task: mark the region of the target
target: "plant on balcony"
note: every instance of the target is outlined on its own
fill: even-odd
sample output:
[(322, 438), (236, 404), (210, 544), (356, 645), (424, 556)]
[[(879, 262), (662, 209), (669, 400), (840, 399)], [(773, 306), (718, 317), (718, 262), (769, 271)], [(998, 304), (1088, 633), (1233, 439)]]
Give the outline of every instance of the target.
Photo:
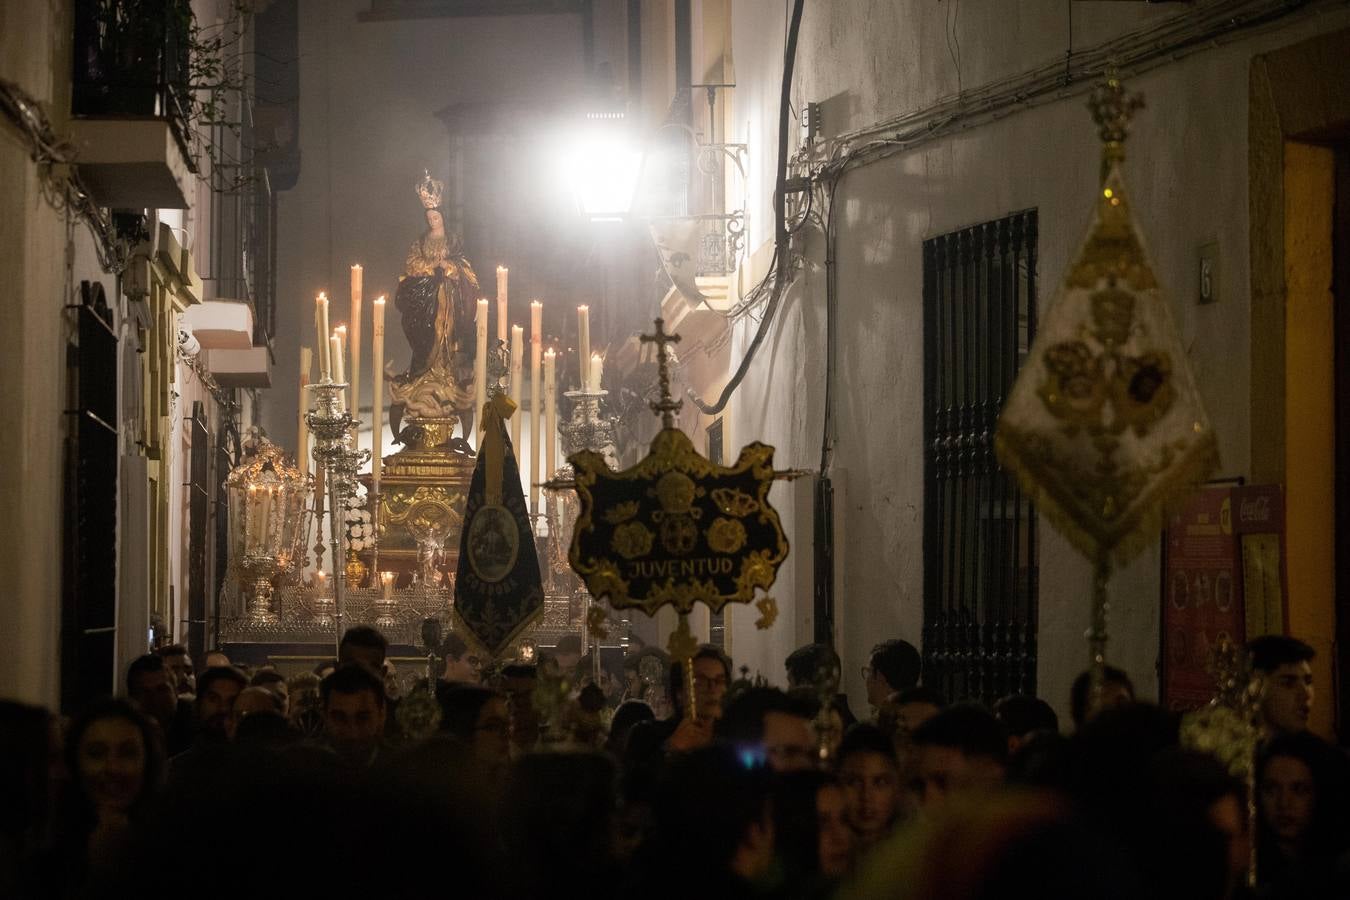
[[(73, 113), (85, 116), (143, 116), (167, 119), (195, 171), (219, 190), (235, 189), (248, 181), (246, 162), (222, 144), (216, 131), (222, 129), (238, 139), (241, 130), (238, 109), (244, 105), (248, 88), (244, 74), (242, 42), (251, 13), (248, 2), (234, 0), (224, 21), (204, 26), (196, 20), (189, 0), (90, 0), (76, 5)], [(240, 176), (222, 178), (222, 172), (238, 172)]]

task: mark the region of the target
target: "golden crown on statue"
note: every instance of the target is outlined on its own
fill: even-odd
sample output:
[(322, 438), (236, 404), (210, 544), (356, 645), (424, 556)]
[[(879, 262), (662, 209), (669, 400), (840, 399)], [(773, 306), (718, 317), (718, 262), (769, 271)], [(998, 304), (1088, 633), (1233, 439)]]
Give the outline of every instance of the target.
[(429, 209), (438, 208), (441, 203), (444, 187), (444, 183), (433, 178), (428, 171), (424, 169), (424, 177), (416, 184), (416, 191), (424, 206)]

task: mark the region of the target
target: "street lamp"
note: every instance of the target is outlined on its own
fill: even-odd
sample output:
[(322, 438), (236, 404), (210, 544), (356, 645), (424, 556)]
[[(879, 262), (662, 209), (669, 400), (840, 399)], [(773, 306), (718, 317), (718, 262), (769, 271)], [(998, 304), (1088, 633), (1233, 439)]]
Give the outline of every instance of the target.
[(643, 162), (643, 152), (630, 133), (624, 113), (588, 113), (584, 124), (575, 134), (566, 139), (561, 157), (562, 176), (569, 185), (582, 214), (592, 222), (621, 221), (626, 218), (632, 206)]

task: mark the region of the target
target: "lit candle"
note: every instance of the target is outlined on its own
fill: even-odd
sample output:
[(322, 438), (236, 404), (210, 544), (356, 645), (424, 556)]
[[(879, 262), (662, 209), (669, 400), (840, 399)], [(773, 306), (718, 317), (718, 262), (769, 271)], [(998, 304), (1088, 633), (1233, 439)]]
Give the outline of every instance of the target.
[(589, 373), (591, 381), (589, 389), (592, 393), (597, 393), (601, 390), (601, 386), (603, 366), (603, 357), (597, 352), (590, 355), (590, 368)]
[(475, 420), (477, 424), (478, 443), (480, 447), (483, 430), (483, 411), (487, 395), (487, 343), (489, 306), (488, 299), (480, 298), (477, 302), (476, 327), (476, 352), (474, 368), (475, 390)]
[(373, 305), (372, 358), (374, 389), (372, 401), (373, 412), (372, 427), (372, 490), (378, 497), (382, 466), (383, 396), (383, 385), (384, 327), (385, 296), (376, 297)]
[(556, 472), (556, 452), (557, 434), (556, 411), (556, 352), (550, 347), (544, 354), (544, 394), (545, 416), (544, 438), (546, 451), (545, 479), (552, 479)]
[(316, 329), (319, 348), (320, 368), (320, 381), (329, 381), (331, 376), (331, 360), (329, 350), (329, 339), (330, 331), (329, 327), (328, 300), (325, 292), (320, 292), (316, 301)]
[(577, 307), (578, 321), (579, 349), (579, 367), (580, 389), (587, 390), (590, 383), (589, 373), (590, 353), (589, 309), (586, 304)]
[(302, 474), (309, 474), (310, 468), (309, 432), (306, 415), (309, 401), (307, 387), (310, 381), (313, 353), (312, 348), (301, 346), (299, 358), (299, 386), (297, 460)]
[(361, 335), (363, 291), (363, 270), (361, 264), (354, 264), (351, 268), (351, 333), (350, 350), (351, 366), (350, 379), (351, 385), (350, 390), (351, 410), (358, 423), (359, 432), (360, 410), (359, 398), (361, 367)]
[(508, 269), (503, 266), (497, 266), (497, 338), (504, 343), (508, 340)]
[(540, 482), (542, 434), (541, 397), (541, 368), (542, 342), (538, 340), (531, 340), (530, 412), (531, 422), (531, 457), (529, 491), (531, 512), (535, 513), (539, 512), (536, 484)]
[(385, 601), (392, 600), (392, 593), (397, 576), (395, 572), (389, 571), (382, 571), (379, 575), (382, 591), (382, 596)]
[(316, 592), (316, 596), (322, 598), (326, 590), (326, 573), (320, 569), (315, 571), (313, 580), (313, 584)]
[(514, 453), (519, 463), (519, 456), (521, 452), (521, 436), (524, 413), (519, 409), (523, 398), (522, 374), (523, 370), (523, 327), (518, 325), (511, 325), (510, 359), (510, 397), (517, 407), (517, 413), (511, 418), (511, 439)]

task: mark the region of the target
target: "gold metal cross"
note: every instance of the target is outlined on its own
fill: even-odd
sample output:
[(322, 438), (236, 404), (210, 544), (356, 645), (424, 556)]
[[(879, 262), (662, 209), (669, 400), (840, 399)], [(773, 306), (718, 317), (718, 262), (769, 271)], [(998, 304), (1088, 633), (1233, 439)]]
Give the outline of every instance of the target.
[(662, 417), (663, 428), (671, 429), (675, 428), (675, 415), (682, 409), (682, 401), (674, 400), (670, 391), (670, 375), (666, 348), (668, 344), (678, 343), (682, 338), (677, 334), (669, 334), (664, 331), (664, 320), (658, 317), (655, 321), (655, 334), (643, 334), (639, 336), (642, 343), (653, 343), (657, 345), (660, 400), (650, 402), (651, 409)]

